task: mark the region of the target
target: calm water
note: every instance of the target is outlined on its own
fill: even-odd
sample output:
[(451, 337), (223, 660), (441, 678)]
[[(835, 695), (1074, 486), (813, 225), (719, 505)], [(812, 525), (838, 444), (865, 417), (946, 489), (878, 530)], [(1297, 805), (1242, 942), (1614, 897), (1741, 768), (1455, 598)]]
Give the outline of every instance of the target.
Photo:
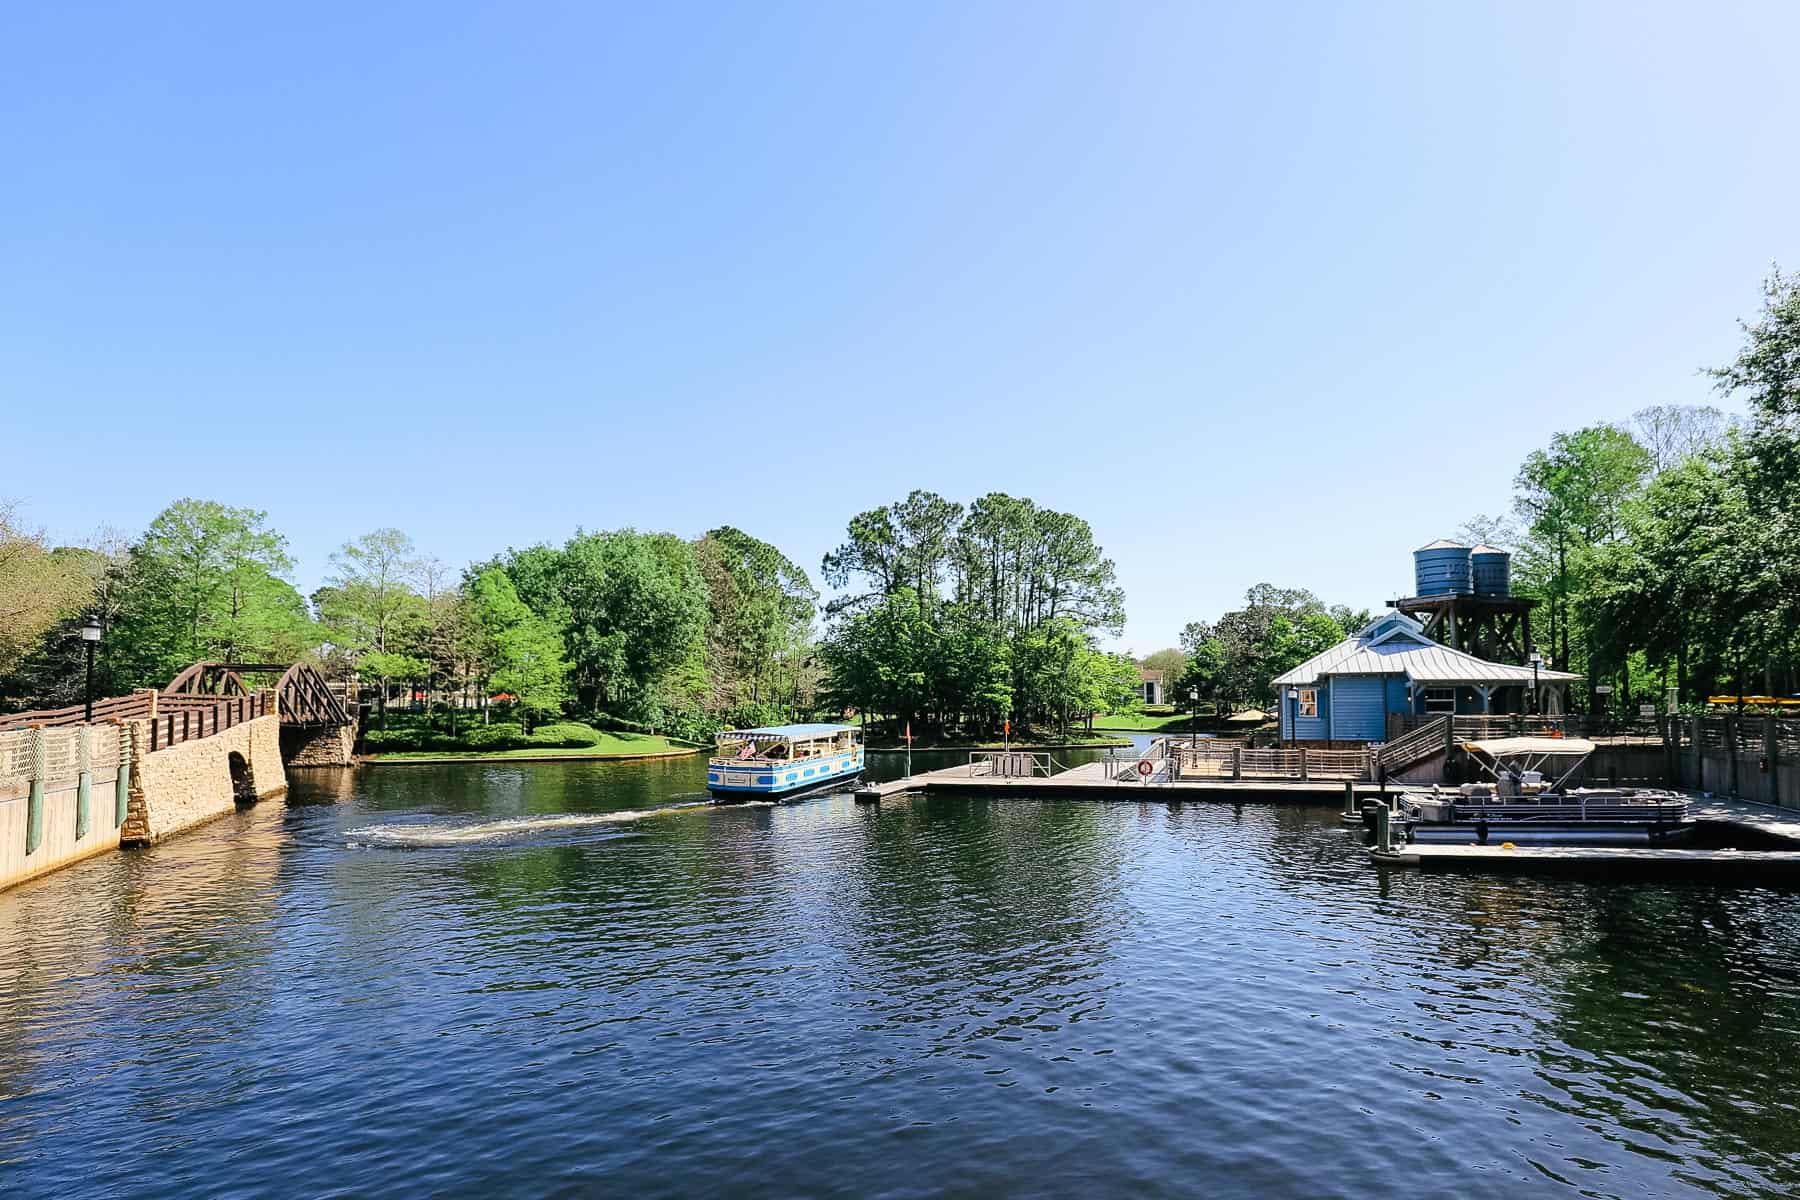
[(860, 808), (841, 796), (779, 808), (698, 806), (701, 764), (390, 767), (298, 777), (289, 804), (267, 804), (150, 851), (104, 858), (0, 896), (0, 1196), (520, 1195), (977, 1196), (1796, 1195), (1800, 1183), (1800, 897), (1762, 891), (1379, 876), (1326, 809), (931, 798)]

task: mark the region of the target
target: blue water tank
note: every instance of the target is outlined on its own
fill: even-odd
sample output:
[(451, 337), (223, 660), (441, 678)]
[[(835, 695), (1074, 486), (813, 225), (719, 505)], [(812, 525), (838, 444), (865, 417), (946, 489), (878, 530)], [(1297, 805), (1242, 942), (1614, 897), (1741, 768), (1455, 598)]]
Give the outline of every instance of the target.
[(1504, 597), (1510, 595), (1510, 553), (1498, 548), (1484, 544), (1474, 547), (1470, 552), (1473, 588), (1477, 595)]
[(1473, 590), (1471, 548), (1465, 544), (1447, 540), (1439, 540), (1415, 551), (1415, 594), (1422, 597), (1455, 594), (1470, 594)]

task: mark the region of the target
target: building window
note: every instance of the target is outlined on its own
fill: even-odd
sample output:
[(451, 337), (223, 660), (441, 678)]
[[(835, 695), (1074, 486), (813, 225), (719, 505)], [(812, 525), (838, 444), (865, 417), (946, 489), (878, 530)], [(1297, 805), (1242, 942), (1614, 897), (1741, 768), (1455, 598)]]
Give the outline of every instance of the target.
[(1425, 713), (1430, 714), (1454, 714), (1456, 710), (1456, 694), (1454, 688), (1427, 688), (1424, 692)]
[(1302, 718), (1317, 718), (1317, 689), (1306, 688), (1298, 690), (1298, 716)]

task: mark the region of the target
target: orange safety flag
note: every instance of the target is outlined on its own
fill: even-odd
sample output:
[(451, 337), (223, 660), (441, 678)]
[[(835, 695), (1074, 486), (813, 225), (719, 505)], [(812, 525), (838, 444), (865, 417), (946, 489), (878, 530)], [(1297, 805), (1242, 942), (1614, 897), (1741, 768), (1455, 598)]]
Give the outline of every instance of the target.
[(1003, 722), (1003, 731), (1005, 735), (1010, 736), (1010, 720), (1008, 719)]
[(906, 723), (904, 736), (909, 745), (913, 738), (910, 727), (910, 721)]

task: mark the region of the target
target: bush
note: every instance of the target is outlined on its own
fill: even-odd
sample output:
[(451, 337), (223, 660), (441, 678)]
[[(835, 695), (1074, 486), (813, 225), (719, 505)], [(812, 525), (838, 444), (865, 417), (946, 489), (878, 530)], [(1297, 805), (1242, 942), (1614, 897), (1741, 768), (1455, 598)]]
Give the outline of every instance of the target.
[(423, 748), (423, 743), (428, 735), (425, 730), (415, 728), (382, 730), (370, 729), (364, 734), (364, 743), (367, 750), (373, 752), (415, 751)]
[(522, 747), (527, 744), (521, 724), (509, 722), (498, 722), (490, 725), (476, 725), (469, 728), (460, 739), (462, 748), (474, 750), (502, 750)]
[(530, 746), (542, 748), (563, 748), (574, 749), (591, 747), (599, 743), (603, 736), (600, 731), (580, 722), (558, 722), (539, 727), (529, 735), (528, 742)]

